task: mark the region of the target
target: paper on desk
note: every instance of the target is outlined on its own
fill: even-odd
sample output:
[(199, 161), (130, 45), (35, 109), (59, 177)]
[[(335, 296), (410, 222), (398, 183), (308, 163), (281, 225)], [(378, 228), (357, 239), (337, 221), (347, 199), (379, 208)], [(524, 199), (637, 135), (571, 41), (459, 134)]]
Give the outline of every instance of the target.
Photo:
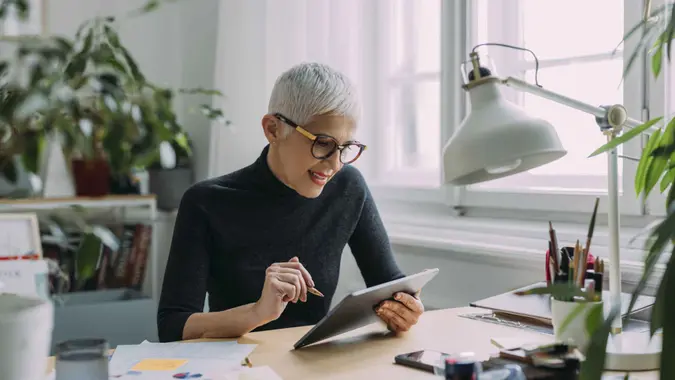
[(283, 380), (269, 367), (265, 366), (261, 367), (229, 369), (223, 368), (219, 365), (219, 361), (210, 359), (206, 360), (194, 359), (189, 361), (185, 366), (176, 371), (133, 371), (117, 376), (111, 376), (111, 379), (130, 380), (130, 379), (143, 380), (172, 380), (180, 377), (175, 376), (179, 374), (188, 379), (193, 375), (195, 379), (204, 380)]
[(181, 343), (177, 342), (169, 343), (155, 343), (145, 342), (138, 345), (117, 345), (109, 364), (109, 374), (116, 375), (124, 373), (145, 359), (191, 359), (184, 365), (191, 365), (199, 360), (217, 359), (220, 369), (227, 368), (239, 368), (243, 360), (255, 349), (256, 345), (246, 344), (239, 344), (235, 342), (209, 342)]

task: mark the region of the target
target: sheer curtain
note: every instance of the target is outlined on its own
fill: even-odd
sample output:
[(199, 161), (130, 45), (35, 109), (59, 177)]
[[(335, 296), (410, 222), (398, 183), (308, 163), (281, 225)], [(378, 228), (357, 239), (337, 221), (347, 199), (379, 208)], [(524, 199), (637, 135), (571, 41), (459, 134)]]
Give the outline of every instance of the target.
[[(372, 33), (368, 28), (372, 2), (356, 0), (250, 0), (246, 1), (222, 1), (220, 7), (216, 70), (216, 87), (224, 91), (225, 99), (217, 99), (217, 106), (222, 107), (232, 123), (231, 127), (212, 126), (210, 175), (220, 175), (237, 169), (253, 161), (266, 142), (260, 127), (260, 120), (266, 112), (268, 99), (276, 78), (285, 70), (298, 63), (312, 61), (328, 64), (348, 75), (358, 88), (363, 105), (362, 126), (357, 133), (357, 137), (367, 142), (369, 129), (371, 94), (368, 82), (370, 66), (368, 55), (373, 53), (370, 44)], [(360, 165), (367, 167), (367, 159)]]

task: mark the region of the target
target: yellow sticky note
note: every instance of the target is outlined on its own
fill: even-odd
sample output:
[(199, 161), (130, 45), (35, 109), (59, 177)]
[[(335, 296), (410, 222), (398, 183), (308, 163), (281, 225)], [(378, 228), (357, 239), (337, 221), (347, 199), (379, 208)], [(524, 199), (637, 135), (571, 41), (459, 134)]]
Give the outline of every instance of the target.
[(131, 370), (138, 371), (168, 371), (175, 370), (185, 364), (189, 360), (177, 359), (146, 359), (137, 363)]

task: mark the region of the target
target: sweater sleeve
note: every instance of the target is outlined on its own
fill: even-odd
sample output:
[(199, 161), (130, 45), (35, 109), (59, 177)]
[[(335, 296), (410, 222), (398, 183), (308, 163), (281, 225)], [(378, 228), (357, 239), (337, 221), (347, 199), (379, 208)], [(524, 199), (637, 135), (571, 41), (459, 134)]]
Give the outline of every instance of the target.
[(176, 220), (158, 308), (157, 321), (159, 341), (165, 342), (182, 340), (184, 327), (187, 320), (193, 313), (202, 312), (204, 307), (209, 269), (209, 232), (207, 216), (202, 207), (197, 203), (198, 195), (195, 188), (191, 188), (183, 195), (179, 208)]
[(367, 286), (369, 287), (400, 278), (404, 277), (395, 260), (388, 236), (374, 201), (365, 181), (359, 172), (357, 178), (359, 187), (365, 192), (360, 217), (349, 241), (349, 246)]

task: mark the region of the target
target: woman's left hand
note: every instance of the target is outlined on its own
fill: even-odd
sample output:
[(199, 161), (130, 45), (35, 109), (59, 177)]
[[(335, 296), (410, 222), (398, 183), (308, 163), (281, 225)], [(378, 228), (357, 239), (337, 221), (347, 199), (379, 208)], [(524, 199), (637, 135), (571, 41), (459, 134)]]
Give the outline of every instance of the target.
[(411, 327), (417, 323), (420, 315), (424, 312), (424, 307), (419, 298), (419, 293), (412, 295), (401, 292), (395, 294), (394, 300), (387, 300), (381, 303), (375, 310), (377, 314), (387, 325), (390, 330), (396, 333), (408, 331)]

